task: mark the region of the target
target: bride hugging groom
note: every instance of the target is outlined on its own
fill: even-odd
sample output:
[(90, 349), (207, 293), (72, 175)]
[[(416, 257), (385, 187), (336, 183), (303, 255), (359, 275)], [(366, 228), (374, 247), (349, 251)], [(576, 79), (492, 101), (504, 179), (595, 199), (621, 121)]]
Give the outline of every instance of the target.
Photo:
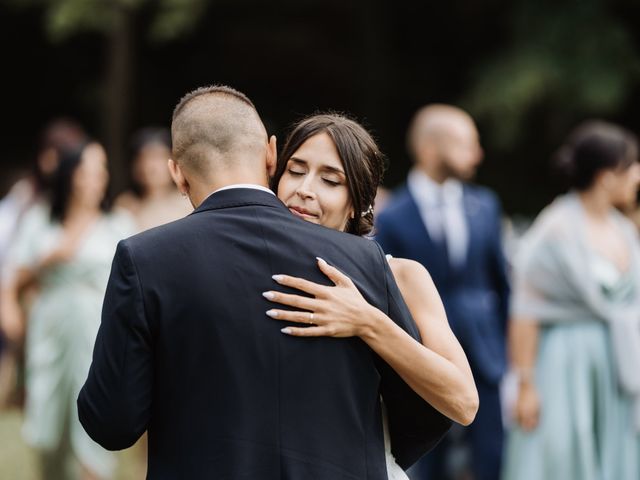
[(477, 394), (466, 357), (449, 328), (441, 301), (426, 270), (405, 259), (386, 258), (377, 243), (365, 237), (372, 230), (374, 197), (382, 176), (383, 158), (371, 136), (358, 123), (337, 114), (315, 115), (295, 124), (278, 158), (275, 137), (269, 137), (251, 100), (230, 87), (216, 86), (199, 89), (186, 95), (175, 108), (171, 127), (173, 147), (169, 168), (179, 189), (188, 197), (196, 210), (185, 218), (121, 241), (116, 252), (103, 307), (102, 321), (88, 378), (77, 400), (81, 424), (94, 440), (109, 450), (126, 449), (148, 430), (148, 479), (368, 479), (407, 478), (403, 471), (437, 443), (453, 421), (469, 425), (478, 409)]

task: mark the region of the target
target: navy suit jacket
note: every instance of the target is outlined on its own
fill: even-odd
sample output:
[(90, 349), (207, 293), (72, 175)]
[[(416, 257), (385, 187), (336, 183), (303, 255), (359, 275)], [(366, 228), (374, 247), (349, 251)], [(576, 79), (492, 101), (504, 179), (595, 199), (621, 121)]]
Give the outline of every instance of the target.
[(418, 396), (358, 338), (294, 338), (279, 332), (285, 323), (268, 318), (264, 313), (273, 306), (260, 293), (278, 287), (270, 277), (279, 272), (329, 284), (314, 260), (319, 255), (350, 276), (368, 301), (382, 310), (415, 338), (420, 338), (381, 250), (375, 242), (321, 227), (294, 217), (274, 195), (254, 189), (232, 189), (213, 194), (190, 216), (119, 242), (103, 307), (103, 315), (89, 376), (78, 398), (79, 419), (90, 437), (108, 449), (126, 449), (148, 429), (148, 479), (200, 478), (277, 480), (282, 479), (387, 479), (379, 398), (381, 392), (388, 408), (393, 450), (400, 464), (407, 468), (445, 433), (451, 423)]
[(501, 207), (495, 194), (486, 188), (465, 184), (463, 188), (463, 201), (469, 236), (468, 248), (465, 263), (457, 268), (451, 266), (443, 245), (432, 240), (425, 226), (414, 198), (406, 187), (399, 190), (376, 220), (376, 238), (386, 253), (396, 256), (416, 260), (427, 268), (442, 298), (451, 327), (466, 352), (474, 372), (490, 384), (497, 384), (506, 370), (505, 337), (508, 311), (509, 285), (501, 241)]

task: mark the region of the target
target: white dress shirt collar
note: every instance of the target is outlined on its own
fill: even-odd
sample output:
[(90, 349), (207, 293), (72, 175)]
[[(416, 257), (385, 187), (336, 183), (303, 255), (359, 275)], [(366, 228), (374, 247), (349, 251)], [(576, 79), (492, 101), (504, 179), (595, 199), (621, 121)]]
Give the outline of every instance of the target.
[(218, 189), (206, 196), (197, 208), (198, 208), (208, 199), (213, 195), (219, 192), (226, 190), (243, 188), (263, 191), (270, 194), (275, 196), (275, 193), (266, 187), (261, 185), (253, 184), (232, 184)]
[(233, 184), (218, 189), (211, 193), (209, 196), (222, 191), (231, 189), (244, 188), (259, 190), (275, 195), (273, 191), (268, 188), (261, 185), (253, 184)]
[(425, 173), (417, 168), (413, 168), (408, 175), (407, 182), (408, 188), (411, 194), (419, 205), (428, 206), (438, 205), (440, 197), (443, 202), (448, 204), (458, 202), (462, 200), (463, 192), (463, 185), (458, 179), (450, 178), (441, 184), (435, 181)]
[(409, 174), (407, 180), (407, 186), (411, 195), (414, 199), (425, 227), (432, 240), (439, 242), (445, 241), (450, 263), (454, 266), (461, 266), (465, 262), (469, 241), (469, 229), (465, 216), (463, 197), (463, 185), (458, 179), (448, 179), (440, 185), (422, 171), (415, 168)]

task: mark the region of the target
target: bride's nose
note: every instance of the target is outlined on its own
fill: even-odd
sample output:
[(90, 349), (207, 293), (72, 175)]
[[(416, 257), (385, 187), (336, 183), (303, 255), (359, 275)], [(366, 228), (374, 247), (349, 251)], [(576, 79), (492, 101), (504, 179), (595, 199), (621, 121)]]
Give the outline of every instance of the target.
[(305, 199), (311, 199), (315, 198), (315, 194), (312, 189), (310, 183), (310, 177), (306, 177), (304, 182), (300, 183), (297, 189), (296, 188), (296, 193), (300, 198)]

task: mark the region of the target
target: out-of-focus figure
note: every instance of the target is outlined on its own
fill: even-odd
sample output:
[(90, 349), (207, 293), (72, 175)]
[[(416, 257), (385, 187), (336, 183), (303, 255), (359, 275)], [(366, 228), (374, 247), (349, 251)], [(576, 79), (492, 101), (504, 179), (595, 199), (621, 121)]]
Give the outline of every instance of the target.
[(138, 225), (138, 230), (141, 231), (164, 224), (185, 216), (193, 210), (188, 200), (180, 195), (172, 180), (168, 169), (167, 162), (171, 155), (171, 138), (168, 130), (161, 128), (145, 128), (134, 134), (132, 142), (132, 188), (118, 197), (115, 206), (124, 208), (132, 213)]
[(483, 154), (474, 120), (465, 112), (450, 105), (431, 105), (418, 110), (408, 132), (408, 146), (416, 164), (407, 178), (407, 185), (392, 198), (378, 217), (376, 238), (389, 255), (417, 260), (429, 271), (442, 298), (450, 324), (468, 357), (479, 393), (480, 407), (474, 422), (469, 428), (453, 430), (442, 443), (410, 470), (412, 479), (444, 480), (456, 474), (448, 467), (453, 439), (457, 435), (470, 448), (472, 468), (475, 480), (495, 480), (500, 473), (503, 439), (499, 386), (506, 368), (505, 342), (509, 289), (501, 240), (501, 207), (495, 194), (489, 190), (469, 183), (482, 160)]
[(541, 213), (523, 239), (514, 264), (514, 292), (509, 337), (512, 366), (518, 380), (517, 399), (514, 409), (514, 424), (509, 434), (504, 475), (504, 480), (589, 479), (637, 480), (640, 476), (640, 250), (634, 225), (615, 208), (625, 209), (634, 204), (640, 180), (637, 139), (629, 132), (609, 123), (590, 121), (578, 127), (559, 151), (558, 164), (568, 177), (571, 191), (558, 198)]
[(375, 213), (380, 214), (385, 208), (392, 195), (390, 191), (386, 187), (379, 186), (376, 193), (375, 202)]
[[(132, 136), (131, 145), (131, 188), (116, 199), (115, 206), (129, 211), (133, 216), (137, 225), (137, 231), (143, 231), (181, 218), (189, 214), (193, 209), (187, 198), (180, 195), (170, 175), (168, 167), (168, 160), (171, 156), (171, 135), (167, 128), (148, 127), (139, 130)], [(141, 467), (146, 465), (146, 435), (137, 445)]]
[(632, 208), (630, 208), (625, 211), (630, 220), (633, 222), (637, 229), (640, 235), (640, 207), (639, 209), (637, 204)]
[[(80, 125), (68, 118), (60, 118), (52, 121), (45, 128), (41, 137), (32, 172), (14, 184), (7, 195), (0, 202), (0, 209), (2, 213), (0, 245), (6, 246), (10, 239), (22, 214), (31, 206), (45, 196), (49, 187), (52, 175), (58, 165), (58, 149), (71, 147), (77, 145), (86, 138), (86, 134)], [(2, 256), (7, 250), (0, 247), (0, 264), (2, 261)]]
[(78, 421), (76, 399), (88, 371), (95, 339), (100, 322), (101, 308), (111, 263), (117, 242), (134, 231), (133, 221), (125, 214), (114, 215), (107, 212), (106, 196), (109, 176), (106, 155), (101, 144), (90, 142), (75, 148), (61, 150), (51, 187), (50, 207), (31, 208), (21, 221), (11, 253), (15, 276), (13, 283), (18, 293), (33, 284), (37, 284), (36, 298), (28, 314), (26, 346), (26, 403), (23, 433), (26, 441), (39, 453), (43, 478), (51, 479), (88, 478), (110, 478), (114, 465), (114, 458), (89, 438)]
[(45, 128), (40, 139), (31, 173), (15, 183), (8, 193), (0, 202), (0, 325), (2, 329), (0, 340), (4, 347), (0, 347), (0, 407), (13, 400), (20, 401), (20, 395), (15, 395), (18, 365), (22, 356), (23, 328), (22, 312), (15, 294), (16, 290), (13, 284), (15, 270), (9, 255), (19, 225), (26, 212), (32, 209), (48, 209), (48, 194), (52, 176), (58, 164), (59, 149), (78, 147), (85, 139), (86, 135), (82, 127), (73, 120), (66, 118), (59, 118), (50, 122)]

